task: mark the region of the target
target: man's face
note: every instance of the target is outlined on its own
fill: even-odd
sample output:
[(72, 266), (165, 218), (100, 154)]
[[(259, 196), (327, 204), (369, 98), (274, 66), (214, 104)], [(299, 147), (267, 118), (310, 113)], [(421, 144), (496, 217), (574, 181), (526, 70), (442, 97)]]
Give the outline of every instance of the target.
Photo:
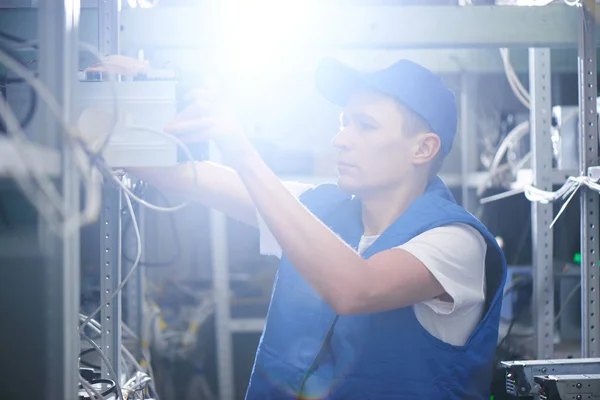
[(414, 173), (416, 168), (428, 161), (423, 159), (422, 150), (423, 135), (406, 135), (403, 131), (404, 123), (402, 109), (392, 98), (373, 92), (362, 92), (352, 95), (340, 118), (341, 127), (333, 142), (334, 147), (338, 150), (337, 167), (339, 175), (338, 184), (341, 189), (352, 194), (365, 195), (375, 192), (393, 190)]

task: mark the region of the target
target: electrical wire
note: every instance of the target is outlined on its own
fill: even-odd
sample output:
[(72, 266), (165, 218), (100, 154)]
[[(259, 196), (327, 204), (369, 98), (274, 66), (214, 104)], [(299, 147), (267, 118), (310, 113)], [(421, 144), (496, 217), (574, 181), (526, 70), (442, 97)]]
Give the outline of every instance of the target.
[[(529, 121), (524, 121), (513, 128), (506, 136), (500, 144), (493, 158), (489, 168), (487, 177), (478, 188), (478, 194), (481, 194), (488, 186), (490, 182), (501, 170), (501, 163), (509, 149), (516, 143), (521, 140), (530, 133), (530, 126)], [(531, 152), (529, 152), (513, 166), (514, 170), (519, 170), (525, 166), (531, 159)], [(578, 116), (578, 110), (573, 110), (566, 114), (562, 122), (563, 125)]]
[[(118, 119), (118, 99), (116, 85), (110, 66), (106, 66), (108, 73), (110, 86), (114, 97), (113, 102), (113, 120), (108, 133), (105, 137), (102, 145), (98, 151), (88, 156), (88, 151), (81, 146), (83, 142), (74, 140), (80, 138), (79, 132), (64, 119), (60, 107), (50, 92), (33, 74), (10, 57), (7, 53), (0, 50), (0, 62), (6, 66), (31, 86), (34, 91), (42, 98), (50, 110), (60, 122), (66, 135), (67, 142), (71, 147), (76, 165), (79, 169), (83, 178), (87, 183), (86, 187), (87, 191), (86, 196), (87, 202), (82, 214), (77, 216), (66, 223), (68, 233), (81, 226), (96, 221), (100, 211), (101, 197), (99, 183), (94, 181), (92, 177), (96, 176), (92, 163), (88, 163), (88, 157), (92, 161), (99, 155), (107, 144), (115, 129)], [(80, 43), (80, 47), (90, 52), (103, 64), (103, 56), (91, 45), (84, 43)], [(63, 211), (63, 218), (67, 217)]]
[(564, 312), (566, 308), (566, 306), (571, 300), (575, 295), (577, 292), (581, 287), (581, 283), (579, 282), (578, 284), (574, 286), (567, 296), (566, 296), (564, 301), (562, 303), (555, 317), (554, 322), (556, 325), (560, 320), (560, 318)]
[[(22, 118), (19, 122), (19, 125), (24, 129), (28, 127), (31, 123), (36, 113), (37, 107), (37, 94), (34, 89), (30, 85), (28, 87), (30, 94), (30, 98), (27, 110)], [(13, 79), (5, 78), (3, 81), (3, 86), (0, 86), (6, 88), (7, 85), (11, 84), (20, 83), (25, 81), (21, 79)], [(0, 128), (0, 133), (9, 133), (4, 130)], [(6, 52), (6, 48), (2, 50)]]
[(122, 388), (125, 394), (128, 399), (131, 393), (135, 396), (136, 391), (144, 390), (149, 384), (153, 380), (149, 376), (142, 372), (138, 372), (124, 384)]
[(82, 386), (82, 387), (87, 394), (90, 399), (103, 400), (103, 398), (101, 394), (85, 379), (79, 373), (79, 382)]
[(136, 258), (129, 272), (112, 294), (106, 299), (104, 303), (98, 306), (86, 319), (80, 326), (81, 329), (86, 326), (92, 318), (96, 315), (108, 304), (114, 299), (123, 288), (135, 272), (139, 265), (139, 262), (141, 258), (142, 252), (141, 236), (138, 224), (129, 195), (125, 194), (124, 197), (128, 206), (137, 241), (137, 253)]
[(530, 109), (530, 96), (527, 90), (523, 85), (517, 75), (510, 61), (510, 53), (509, 49), (505, 48), (501, 48), (499, 49), (503, 64), (505, 73), (510, 87), (517, 98), (527, 109)]
[(586, 186), (595, 191), (600, 192), (600, 184), (596, 181), (587, 176), (575, 177), (567, 177), (566, 181), (557, 191), (546, 191), (539, 189), (532, 185), (519, 189), (512, 190), (507, 192), (481, 199), (480, 202), (482, 204), (508, 197), (522, 192), (530, 202), (539, 202), (543, 204), (548, 204), (560, 200), (565, 200), (559, 211), (548, 228), (552, 228), (558, 219), (562, 214), (581, 186)]
[(35, 50), (37, 50), (37, 40), (27, 40), (17, 36), (4, 32), (0, 31), (0, 39), (7, 40), (5, 41), (11, 42), (12, 46), (18, 49), (23, 48), (30, 47)]
[(116, 388), (118, 395), (118, 399), (126, 400), (125, 399), (122, 392), (120, 382), (119, 384), (120, 377), (117, 376), (113, 368), (109, 359), (95, 342), (85, 334), (80, 332), (80, 336), (90, 344), (98, 353), (105, 364), (110, 375), (110, 376), (114, 377)]
[(505, 156), (508, 150), (512, 147), (514, 143), (520, 140), (529, 133), (529, 122), (525, 121), (515, 126), (505, 137), (498, 147), (488, 169), (488, 173), (485, 179), (478, 187), (477, 193), (481, 195), (497, 175), (506, 169), (501, 168), (501, 163)]
[[(577, 292), (581, 287), (581, 283), (577, 283), (571, 290), (560, 305), (557, 313), (554, 318), (554, 327), (560, 322), (560, 319), (566, 309), (566, 307), (568, 304), (574, 297)], [(510, 322), (507, 332), (504, 336), (500, 342), (497, 347), (500, 348), (505, 343), (508, 338), (512, 333), (513, 328), (525, 309), (523, 306), (516, 314)], [(532, 282), (532, 279), (528, 278), (522, 278), (515, 281), (508, 290), (505, 290), (504, 295), (505, 296), (510, 292), (520, 287), (521, 286)], [(531, 337), (531, 334), (521, 335), (527, 337)]]
[[(177, 227), (175, 217), (173, 213), (168, 213), (169, 223), (172, 233), (172, 237), (176, 247), (175, 255), (164, 261), (140, 261), (140, 266), (147, 267), (167, 267), (172, 265), (180, 259), (181, 255), (181, 241)], [(124, 245), (122, 255), (124, 260), (130, 262), (134, 262), (134, 258), (128, 255)], [(123, 232), (127, 233), (132, 224), (129, 218), (123, 225)], [(168, 206), (169, 201), (165, 195), (160, 192), (157, 192), (158, 194)], [(136, 193), (139, 197), (143, 197), (143, 194)], [(143, 185), (145, 189), (145, 184), (143, 184)]]
[(18, 172), (13, 174), (13, 178), (23, 193), (31, 203), (35, 206), (39, 213), (52, 229), (58, 233), (61, 231), (59, 223), (64, 214), (63, 206), (63, 202), (60, 194), (52, 182), (43, 171), (44, 164), (38, 163), (33, 163), (28, 159), (25, 147), (29, 141), (19, 125), (17, 120), (7, 104), (1, 96), (0, 99), (0, 116), (6, 123), (7, 130), (12, 138), (11, 142), (18, 155), (19, 168), (27, 172), (45, 196), (43, 199), (37, 196), (36, 186), (33, 185)]
[(93, 348), (89, 348), (84, 350), (79, 353), (80, 364), (82, 364), (90, 368), (96, 369), (100, 369), (102, 367), (101, 366), (94, 364), (92, 364), (83, 360), (81, 360), (81, 358), (90, 353), (94, 352), (96, 350)]
[[(29, 162), (28, 157), (24, 149), (29, 140), (23, 130), (23, 126), (19, 122), (15, 116), (4, 98), (0, 95), (0, 117), (4, 120), (7, 132), (13, 139), (12, 143), (17, 152), (24, 169), (30, 173), (32, 177), (53, 207), (58, 210), (62, 210), (62, 199), (60, 194), (52, 182), (47, 178), (46, 174), (43, 170), (43, 165)], [(23, 180), (19, 175), (15, 175), (15, 179), (20, 188), (36, 208), (41, 211), (40, 213), (52, 227), (56, 222), (53, 213), (45, 202), (36, 200), (35, 189)], [(18, 66), (18, 61), (7, 54), (3, 55), (8, 59), (8, 63), (15, 62)], [(7, 65), (5, 60), (1, 58), (3, 50), (0, 47), (0, 63)]]
[[(137, 254), (133, 264), (129, 272), (112, 294), (108, 298), (108, 299), (83, 320), (80, 326), (80, 330), (89, 325), (94, 326), (97, 322), (92, 319), (99, 312), (109, 303), (114, 299), (134, 274), (137, 269), (138, 268), (142, 253), (141, 240), (141, 235), (131, 200), (127, 194), (124, 195), (128, 207), (137, 242)], [(142, 346), (142, 352), (147, 361), (148, 367), (148, 371), (153, 379), (153, 373), (151, 368), (149, 355)], [(142, 370), (142, 368), (132, 355), (128, 352), (124, 352), (125, 356), (130, 359), (139, 370)], [(102, 329), (98, 325), (97, 330)]]
[[(65, 210), (59, 209), (65, 220), (63, 224), (63, 229), (67, 235), (76, 230), (81, 226), (97, 220), (101, 206), (100, 183), (94, 179), (97, 175), (92, 165), (89, 161), (85, 150), (81, 145), (83, 144), (75, 140), (78, 136), (77, 132), (64, 118), (61, 107), (51, 93), (41, 81), (35, 77), (33, 73), (21, 65), (8, 54), (0, 48), (0, 63), (4, 65), (18, 76), (27, 82), (36, 92), (39, 97), (46, 105), (48, 109), (57, 119), (62, 128), (61, 132), (64, 136), (71, 152), (75, 166), (79, 171), (86, 190), (86, 201), (83, 211), (73, 216), (65, 216)], [(15, 125), (14, 120), (11, 124), (14, 130)], [(32, 204), (39, 204), (39, 202), (35, 202)]]
[[(138, 371), (143, 371), (144, 369), (137, 361), (131, 353), (126, 347), (122, 345), (121, 349), (123, 354)], [(101, 327), (100, 323), (92, 319), (87, 324), (88, 327), (98, 334), (101, 334)], [(88, 317), (80, 313), (79, 317), (81, 321), (85, 321)], [(125, 332), (132, 332), (124, 323), (122, 326)]]
[(5, 203), (1, 195), (0, 196), (0, 226), (10, 227), (11, 225), (11, 220), (8, 214)]
[[(198, 179), (197, 172), (193, 165), (194, 158), (186, 144), (176, 137), (156, 129), (150, 127), (136, 126), (129, 126), (128, 128), (135, 131), (139, 131), (151, 133), (167, 138), (172, 141), (183, 150), (190, 163), (189, 165), (192, 170), (195, 185), (198, 185)], [(178, 211), (189, 205), (191, 201), (186, 201), (179, 205), (170, 207), (161, 207), (150, 203), (139, 197), (128, 188), (124, 183), (119, 180), (117, 176), (113, 174), (113, 179), (123, 190), (132, 199), (150, 209), (163, 212), (173, 212)]]

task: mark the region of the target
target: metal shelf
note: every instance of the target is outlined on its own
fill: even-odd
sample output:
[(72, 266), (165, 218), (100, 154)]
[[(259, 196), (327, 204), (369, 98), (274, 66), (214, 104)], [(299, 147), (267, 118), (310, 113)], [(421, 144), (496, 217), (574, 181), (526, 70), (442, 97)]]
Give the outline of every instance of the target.
[[(511, 58), (516, 72), (528, 73), (527, 47), (543, 47), (555, 49), (551, 62), (554, 71), (577, 72), (576, 51), (579, 36), (577, 27), (578, 15), (577, 8), (559, 4), (544, 7), (488, 6), (467, 7), (453, 6), (379, 6), (328, 4), (321, 3), (312, 16), (307, 17), (312, 31), (303, 34), (302, 39), (287, 45), (285, 72), (301, 72), (312, 73), (319, 60), (325, 56), (332, 56), (358, 68), (369, 70), (382, 68), (401, 58), (410, 59), (440, 73), (488, 72), (503, 73), (503, 65), (497, 50), (500, 46), (516, 49)], [(184, 71), (222, 71), (214, 37), (221, 37), (218, 9), (202, 3), (195, 6), (179, 6), (150, 9), (126, 9), (122, 13), (121, 47), (133, 54), (140, 48), (151, 49), (154, 58), (174, 63)]]
[[(290, 43), (293, 50), (311, 47), (321, 48), (390, 49), (492, 48), (509, 47), (576, 48), (579, 41), (579, 15), (577, 7), (559, 4), (542, 7), (481, 6), (473, 7), (449, 6), (380, 6), (332, 4), (322, 4), (306, 16), (306, 25), (311, 27), (310, 32), (302, 32), (302, 38)], [(124, 29), (121, 35), (121, 45), (125, 48), (201, 48), (212, 47), (221, 27), (220, 9), (205, 3), (196, 6), (141, 9), (124, 9), (121, 15)]]

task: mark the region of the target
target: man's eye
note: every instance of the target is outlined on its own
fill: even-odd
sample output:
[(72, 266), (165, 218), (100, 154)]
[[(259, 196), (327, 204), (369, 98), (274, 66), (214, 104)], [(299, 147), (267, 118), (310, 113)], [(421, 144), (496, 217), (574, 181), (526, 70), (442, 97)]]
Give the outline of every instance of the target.
[(371, 124), (364, 122), (360, 122), (359, 125), (360, 129), (363, 130), (372, 130), (376, 128)]

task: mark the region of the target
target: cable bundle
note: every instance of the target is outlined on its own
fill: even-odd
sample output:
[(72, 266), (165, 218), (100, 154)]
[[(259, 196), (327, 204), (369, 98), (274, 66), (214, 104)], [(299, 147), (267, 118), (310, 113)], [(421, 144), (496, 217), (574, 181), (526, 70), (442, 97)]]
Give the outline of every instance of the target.
[(479, 203), (483, 204), (509, 197), (518, 194), (523, 193), (530, 202), (536, 202), (544, 204), (553, 203), (560, 200), (564, 200), (564, 203), (548, 228), (552, 228), (558, 219), (562, 214), (579, 189), (583, 186), (600, 193), (600, 182), (587, 176), (573, 177), (572, 176), (567, 178), (566, 182), (557, 191), (547, 191), (539, 189), (532, 185), (528, 185), (522, 188), (509, 191), (481, 199)]

